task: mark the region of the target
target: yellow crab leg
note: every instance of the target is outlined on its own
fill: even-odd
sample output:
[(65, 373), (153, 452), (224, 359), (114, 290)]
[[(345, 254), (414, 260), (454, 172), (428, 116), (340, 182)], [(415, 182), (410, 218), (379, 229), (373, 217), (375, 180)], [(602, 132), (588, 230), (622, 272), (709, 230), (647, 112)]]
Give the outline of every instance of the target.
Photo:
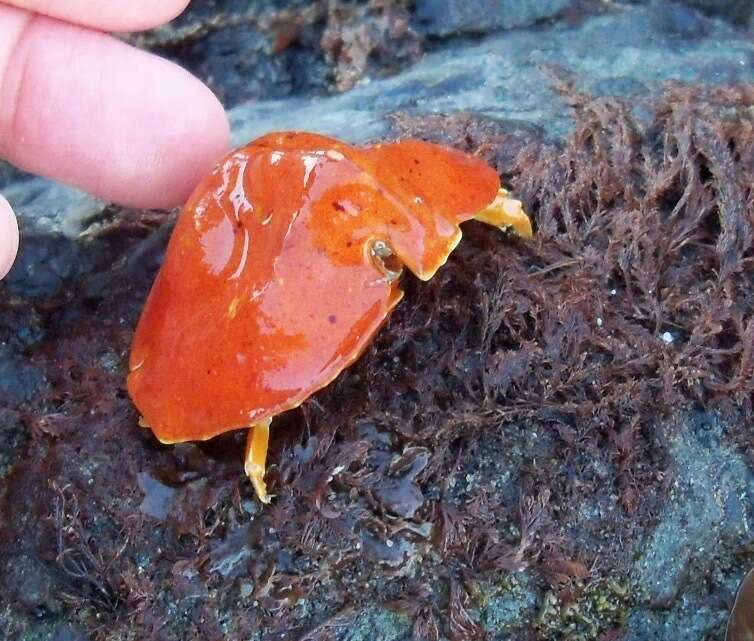
[(266, 504), (270, 502), (270, 497), (267, 493), (266, 486), (264, 479), (266, 460), (269, 438), (269, 430), (271, 419), (267, 419), (250, 427), (247, 439), (244, 468), (246, 473), (253, 485), (258, 498), (261, 502)]
[(523, 238), (530, 238), (533, 234), (531, 222), (520, 201), (510, 197), (509, 192), (502, 187), (493, 202), (487, 207), (476, 214), (473, 219), (504, 229), (510, 228)]

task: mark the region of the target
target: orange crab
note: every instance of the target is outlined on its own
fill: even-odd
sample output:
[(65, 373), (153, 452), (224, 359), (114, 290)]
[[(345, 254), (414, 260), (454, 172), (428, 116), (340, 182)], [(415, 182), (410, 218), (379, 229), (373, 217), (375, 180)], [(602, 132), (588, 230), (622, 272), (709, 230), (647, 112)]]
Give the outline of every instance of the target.
[(244, 467), (261, 501), (269, 502), (264, 477), (270, 422), (276, 415), (296, 407), (358, 358), (402, 296), (398, 280), (404, 265), (419, 279), (429, 280), (445, 262), (461, 238), (459, 224), (472, 218), (531, 237), (531, 224), (519, 201), (509, 198), (495, 171), (478, 159), (449, 148), (412, 139), (358, 148), (325, 136), (296, 132), (271, 133), (230, 154), (198, 187), (182, 211), (136, 331), (131, 352), (128, 390), (143, 419), (163, 444), (208, 439), (230, 430), (249, 428)]

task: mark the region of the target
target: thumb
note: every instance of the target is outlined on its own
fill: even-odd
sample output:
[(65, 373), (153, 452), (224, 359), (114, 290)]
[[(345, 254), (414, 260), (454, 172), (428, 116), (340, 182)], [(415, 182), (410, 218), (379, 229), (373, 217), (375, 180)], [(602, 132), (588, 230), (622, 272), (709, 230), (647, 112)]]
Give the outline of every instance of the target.
[(16, 219), (8, 202), (0, 194), (0, 279), (2, 279), (11, 269), (17, 253), (19, 241), (19, 234)]

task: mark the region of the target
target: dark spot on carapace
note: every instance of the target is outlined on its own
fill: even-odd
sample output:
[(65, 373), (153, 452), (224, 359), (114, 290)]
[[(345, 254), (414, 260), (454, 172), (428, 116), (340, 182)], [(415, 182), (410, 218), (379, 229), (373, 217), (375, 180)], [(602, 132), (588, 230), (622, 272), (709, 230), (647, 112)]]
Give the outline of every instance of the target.
[(337, 323), (337, 319), (336, 315), (332, 314), (328, 316), (328, 320), (331, 324), (335, 324)]

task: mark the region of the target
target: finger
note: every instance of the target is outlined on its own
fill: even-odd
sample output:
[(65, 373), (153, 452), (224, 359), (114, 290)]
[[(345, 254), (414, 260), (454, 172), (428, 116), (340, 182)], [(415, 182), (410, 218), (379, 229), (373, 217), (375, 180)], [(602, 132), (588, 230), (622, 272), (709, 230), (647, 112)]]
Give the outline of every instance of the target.
[(8, 4), (52, 17), (106, 31), (134, 31), (146, 29), (169, 22), (184, 10), (190, 0), (2, 0)]
[(10, 270), (17, 254), (19, 242), (19, 234), (16, 219), (10, 206), (6, 200), (0, 194), (0, 279), (4, 278)]
[[(199, 180), (225, 152), (230, 134), (225, 111), (209, 89), (177, 65), (131, 47), (107, 35), (11, 9), (0, 8), (0, 154), (23, 169), (68, 183), (110, 201), (137, 207), (169, 208), (184, 201)], [(4, 42), (15, 42), (3, 65)]]

